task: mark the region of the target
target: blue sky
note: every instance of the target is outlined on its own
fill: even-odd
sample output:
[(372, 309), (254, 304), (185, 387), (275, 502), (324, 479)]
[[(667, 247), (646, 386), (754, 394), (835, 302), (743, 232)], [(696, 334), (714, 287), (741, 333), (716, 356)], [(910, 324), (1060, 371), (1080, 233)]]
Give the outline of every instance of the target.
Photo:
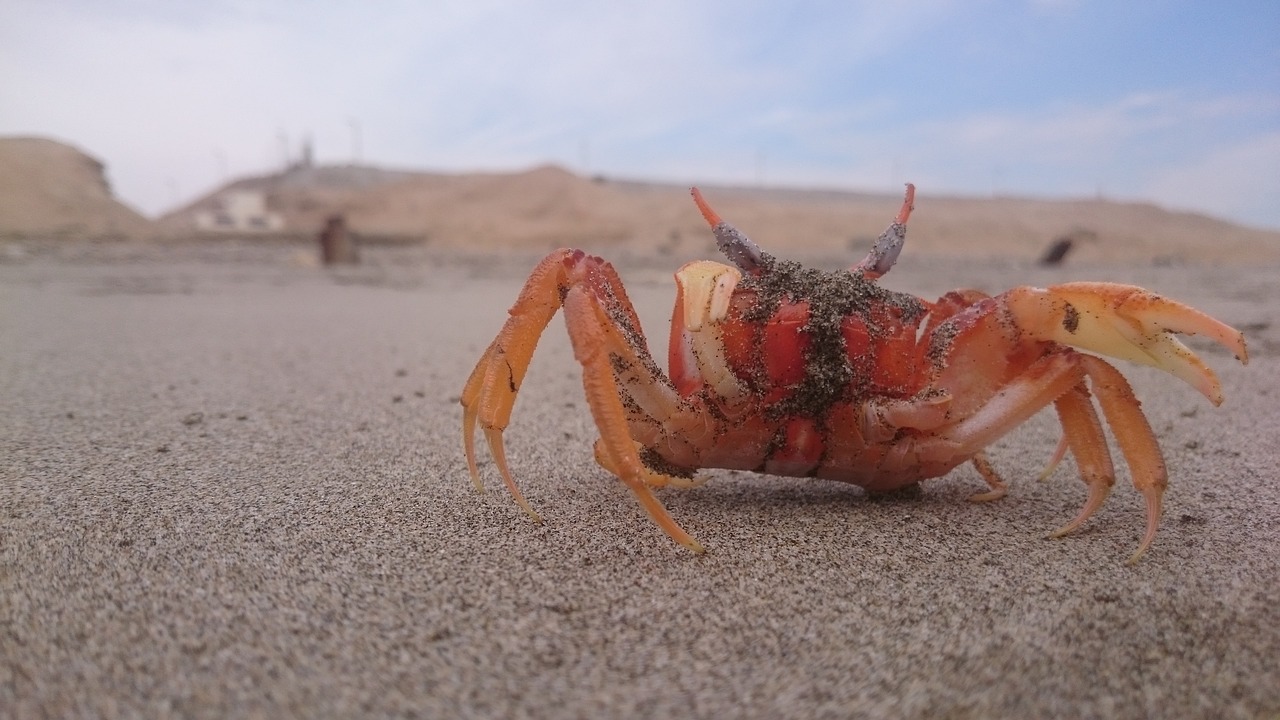
[(905, 180), (917, 183), (922, 194), (1080, 196), (1149, 201), (1280, 230), (1280, 2), (935, 1), (774, 3), (653, 0), (610, 2), (218, 2), (5, 0), (0, 6), (0, 134), (41, 134), (69, 141), (105, 161), (119, 196), (152, 215), (206, 192), (227, 178), (273, 170), (309, 136), (319, 161), (439, 170), (514, 169), (551, 161), (581, 172), (661, 180), (832, 187), (897, 193)]

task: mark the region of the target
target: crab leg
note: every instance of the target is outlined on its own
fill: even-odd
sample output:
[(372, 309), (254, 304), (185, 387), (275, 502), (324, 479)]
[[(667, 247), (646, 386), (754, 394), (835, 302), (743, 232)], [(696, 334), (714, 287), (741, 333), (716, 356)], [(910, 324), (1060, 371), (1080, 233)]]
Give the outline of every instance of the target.
[[(1173, 334), (1202, 334), (1231, 351), (1242, 364), (1248, 363), (1244, 334), (1200, 311), (1138, 287), (1108, 283), (1077, 282), (1042, 288), (1018, 287), (1001, 296), (1020, 330), (1029, 338), (1052, 341), (1160, 368), (1192, 385), (1216, 406), (1224, 400), (1220, 383), (1215, 373)], [(1131, 470), (1133, 482), (1146, 499), (1147, 531), (1130, 562), (1136, 561), (1152, 543), (1158, 527), (1167, 474), (1158, 443), (1127, 381), (1110, 364), (1091, 356), (1082, 356), (1081, 364), (1088, 375), (1100, 405)], [(1106, 492), (1096, 480), (1085, 479), (1090, 485), (1090, 499), (1079, 517), (1054, 534), (1059, 535), (1076, 529), (1100, 503)], [(1073, 425), (1083, 429), (1083, 421), (1068, 421), (1073, 411), (1058, 405), (1065, 429), (1070, 437)], [(1075, 439), (1069, 438), (1078, 461), (1088, 452), (1077, 448), (1081, 429)], [(1095, 443), (1104, 443), (1098, 431)], [(1082, 473), (1088, 462), (1082, 461)]]
[(1065, 432), (1060, 438), (1059, 442), (1055, 450), (1046, 466), (1041, 472), (1037, 479), (1041, 481), (1047, 480), (1053, 473), (1064, 458), (1069, 448), (1069, 443)]
[(1038, 411), (1056, 400), (1082, 380), (1084, 374), (1077, 359), (1080, 355), (1064, 349), (1035, 361), (1020, 375), (1005, 385), (986, 403), (966, 418), (938, 433), (939, 437), (960, 444), (955, 453), (965, 456), (976, 454), (988, 445), (1035, 415)]
[(1161, 513), (1163, 493), (1167, 485), (1167, 470), (1156, 438), (1129, 384), (1120, 372), (1106, 362), (1092, 356), (1081, 356), (1102, 410), (1130, 469), (1134, 486), (1145, 496), (1147, 528), (1138, 548), (1129, 560), (1130, 564), (1137, 562), (1153, 541), (1157, 531)]
[[(1146, 498), (1146, 531), (1130, 562), (1136, 561), (1150, 547), (1158, 528), (1167, 473), (1159, 445), (1128, 383), (1115, 368), (1099, 358), (1062, 349), (1033, 363), (1020, 375), (997, 392), (982, 408), (939, 435), (960, 442), (963, 449), (975, 452), (1050, 401), (1055, 402), (1067, 441), (1089, 490), (1089, 498), (1078, 516), (1052, 535), (1057, 537), (1075, 530), (1102, 504), (1114, 482), (1114, 471), (1100, 423), (1081, 381), (1086, 376), (1129, 467), (1134, 485)], [(1223, 401), (1221, 384), (1212, 370), (1172, 334), (1203, 334), (1230, 350), (1243, 363), (1248, 362), (1244, 335), (1202, 312), (1137, 287), (1105, 283), (1072, 283), (1043, 288), (1018, 287), (994, 299), (1024, 341), (1045, 341), (1084, 349), (1160, 368), (1193, 386), (1216, 405)]]
[(601, 434), (602, 464), (625, 482), (654, 521), (676, 541), (699, 553), (704, 549), (673, 520), (646, 484), (652, 474), (644, 467), (628, 429), (627, 416), (614, 375), (614, 361), (620, 357), (653, 368), (647, 385), (639, 382), (629, 393), (638, 405), (652, 411), (659, 423), (674, 414), (677, 400), (674, 389), (657, 371), (641, 342), (639, 321), (615, 271), (606, 262), (576, 250), (559, 250), (547, 256), (534, 270), (510, 312), (509, 318), (472, 373), (462, 392), (464, 447), (473, 483), (482, 490), (474, 449), (474, 434), (477, 424), (483, 429), (495, 462), (513, 498), (533, 519), (541, 521), (518, 489), (508, 467), (502, 437), (519, 390), (541, 333), (559, 308), (564, 306), (566, 322), (577, 360), (583, 367), (583, 385), (591, 411)]
[(704, 548), (672, 519), (662, 504), (653, 494), (646, 481), (648, 472), (640, 460), (635, 444), (628, 431), (627, 416), (616, 386), (606, 340), (600, 323), (607, 322), (599, 306), (579, 284), (571, 288), (565, 298), (564, 309), (576, 358), (583, 367), (583, 383), (586, 397), (601, 436), (600, 447), (605, 459), (605, 466), (616, 474), (630, 489), (653, 520), (675, 541), (696, 552), (703, 552)]
[[(1148, 549), (1158, 529), (1162, 494), (1168, 482), (1160, 448), (1133, 392), (1121, 374), (1103, 360), (1063, 348), (1032, 363), (1024, 372), (1003, 387), (977, 411), (939, 434), (939, 439), (959, 443), (958, 455), (977, 454), (988, 444), (1024, 422), (1052, 401), (1058, 410), (1068, 442), (1090, 493), (1087, 502), (1075, 519), (1050, 535), (1056, 538), (1076, 530), (1101, 506), (1114, 482), (1114, 470), (1100, 422), (1082, 382), (1086, 376), (1091, 380), (1100, 405), (1130, 468), (1134, 485), (1147, 499), (1147, 529), (1130, 562), (1135, 562)], [(1002, 489), (994, 483), (980, 462), (975, 465), (992, 486), (992, 492), (973, 497), (977, 501), (999, 496)]]
[[(1089, 495), (1083, 508), (1074, 519), (1061, 528), (1051, 533), (1050, 537), (1061, 537), (1078, 529), (1105, 501), (1115, 480), (1114, 468), (1101, 423), (1094, 408), (1089, 391), (1081, 382), (1054, 401), (1064, 431), (1063, 440), (1075, 458), (1079, 473), (1089, 490)], [(1056, 452), (1052, 467), (1060, 458)]]
[(1007, 484), (1000, 478), (984, 452), (977, 452), (972, 459), (972, 463), (975, 469), (983, 478), (991, 489), (987, 492), (973, 495), (967, 499), (972, 502), (989, 502), (1003, 498), (1007, 493)]
[(582, 252), (563, 249), (549, 254), (535, 268), (509, 312), (509, 318), (477, 364), (464, 387), (460, 400), (463, 410), (463, 432), (464, 448), (472, 481), (478, 491), (483, 491), (475, 457), (474, 434), (477, 423), (483, 428), (492, 454), (507, 487), (518, 504), (537, 522), (542, 520), (524, 498), (509, 471), (502, 439), (502, 432), (508, 424), (517, 394), (541, 334), (560, 306), (560, 288), (566, 284), (568, 268), (582, 258)]

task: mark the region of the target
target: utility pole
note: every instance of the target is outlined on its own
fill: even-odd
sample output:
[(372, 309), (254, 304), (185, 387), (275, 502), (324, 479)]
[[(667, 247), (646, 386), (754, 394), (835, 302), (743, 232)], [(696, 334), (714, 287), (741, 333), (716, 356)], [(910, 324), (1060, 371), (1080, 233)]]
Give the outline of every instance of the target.
[(281, 155), (282, 167), (283, 170), (288, 170), (290, 162), (289, 157), (288, 140), (286, 132), (281, 128), (278, 132), (278, 138)]
[(354, 117), (349, 117), (348, 121), (351, 132), (352, 148), (352, 164), (358, 165), (361, 160), (361, 128), (359, 120)]

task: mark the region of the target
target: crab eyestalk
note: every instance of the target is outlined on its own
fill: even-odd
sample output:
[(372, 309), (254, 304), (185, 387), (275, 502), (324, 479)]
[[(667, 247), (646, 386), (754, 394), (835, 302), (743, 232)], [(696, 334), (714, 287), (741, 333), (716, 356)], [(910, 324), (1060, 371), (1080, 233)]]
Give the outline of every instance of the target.
[(915, 188), (913, 184), (907, 183), (904, 201), (894, 221), (879, 237), (866, 258), (852, 268), (852, 272), (859, 272), (868, 279), (873, 280), (887, 273), (895, 263), (905, 243), (906, 225), (913, 208)]
[(719, 250), (732, 262), (745, 273), (759, 274), (774, 259), (743, 233), (720, 218), (704, 199), (698, 188), (692, 187), (691, 194), (700, 212), (712, 228)]

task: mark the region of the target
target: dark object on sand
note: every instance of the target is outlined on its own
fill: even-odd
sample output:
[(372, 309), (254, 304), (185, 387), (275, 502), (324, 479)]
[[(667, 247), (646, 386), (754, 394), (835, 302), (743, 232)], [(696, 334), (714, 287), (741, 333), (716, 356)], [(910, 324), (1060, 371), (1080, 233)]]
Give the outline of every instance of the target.
[(344, 216), (340, 214), (334, 214), (327, 219), (325, 228), (320, 232), (319, 239), (321, 250), (322, 260), (325, 265), (338, 264), (357, 264), (359, 260), (354, 239), (347, 229)]
[(1075, 230), (1056, 239), (1046, 250), (1037, 262), (1044, 266), (1055, 266), (1063, 263), (1077, 241), (1091, 241), (1096, 239), (1096, 233), (1088, 230)]
[(1074, 240), (1070, 237), (1061, 237), (1053, 242), (1039, 260), (1039, 264), (1044, 265), (1056, 265), (1061, 264), (1072, 248)]

